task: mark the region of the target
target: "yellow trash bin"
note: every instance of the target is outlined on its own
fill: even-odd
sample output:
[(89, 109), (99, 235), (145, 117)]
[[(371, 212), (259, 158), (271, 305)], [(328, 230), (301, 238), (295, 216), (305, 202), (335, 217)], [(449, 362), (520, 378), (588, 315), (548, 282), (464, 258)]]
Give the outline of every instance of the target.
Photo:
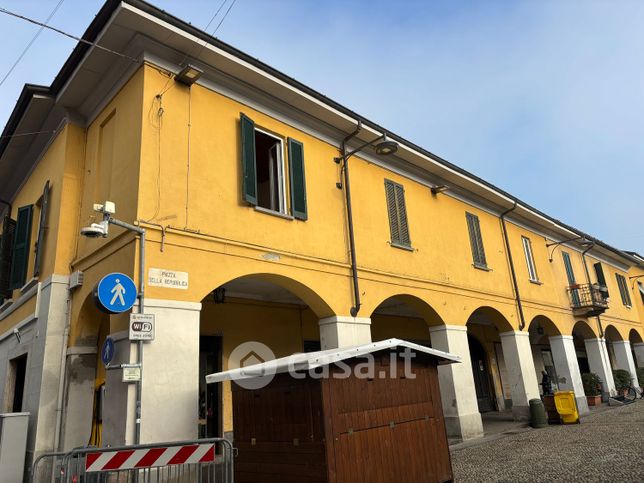
[(570, 424), (579, 423), (579, 417), (574, 391), (556, 391), (554, 395), (555, 406), (558, 412), (561, 416), (564, 424)]

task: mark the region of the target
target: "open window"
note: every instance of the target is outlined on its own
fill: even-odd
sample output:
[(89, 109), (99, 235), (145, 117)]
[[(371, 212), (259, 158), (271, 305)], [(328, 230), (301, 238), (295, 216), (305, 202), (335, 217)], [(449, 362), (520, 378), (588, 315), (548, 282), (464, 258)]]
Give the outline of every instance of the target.
[(240, 121), (241, 127), (242, 165), (243, 177), (243, 199), (251, 205), (255, 207), (285, 215), (292, 215), (295, 219), (307, 220), (307, 207), (304, 168), (304, 152), (302, 143), (288, 137), (288, 170), (285, 161), (284, 139), (257, 127), (253, 121), (242, 113)]
[(6, 386), (5, 387), (5, 399), (4, 404), (6, 412), (22, 412), (23, 408), (23, 399), (25, 386), (27, 365), (27, 353), (9, 361)]

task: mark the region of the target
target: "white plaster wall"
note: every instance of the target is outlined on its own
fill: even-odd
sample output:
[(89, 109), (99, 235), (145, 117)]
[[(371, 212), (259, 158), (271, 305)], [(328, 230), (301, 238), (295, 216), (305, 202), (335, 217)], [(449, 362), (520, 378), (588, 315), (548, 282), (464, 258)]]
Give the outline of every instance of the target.
[(347, 347), (369, 343), (372, 341), (370, 328), (371, 322), (371, 318), (361, 317), (332, 316), (319, 320), (321, 348), (323, 350), (342, 347)]

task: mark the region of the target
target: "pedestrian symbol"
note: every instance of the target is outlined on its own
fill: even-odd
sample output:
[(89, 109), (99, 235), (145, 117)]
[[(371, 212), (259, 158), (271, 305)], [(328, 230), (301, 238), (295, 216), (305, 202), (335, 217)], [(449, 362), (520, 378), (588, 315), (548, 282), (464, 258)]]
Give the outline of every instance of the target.
[(103, 363), (107, 366), (112, 360), (114, 356), (114, 343), (112, 338), (107, 337), (105, 341), (102, 346), (101, 353), (101, 359)]
[(126, 291), (122, 284), (121, 284), (119, 278), (115, 279), (115, 284), (111, 291), (114, 295), (111, 301), (110, 300), (110, 305), (114, 305), (116, 300), (119, 300), (120, 305), (125, 306), (125, 302), (123, 296)]
[(137, 289), (131, 278), (124, 274), (120, 273), (112, 273), (105, 276), (97, 285), (95, 291), (95, 297), (97, 305), (100, 309), (110, 314), (121, 313), (131, 309), (135, 302), (137, 297)]

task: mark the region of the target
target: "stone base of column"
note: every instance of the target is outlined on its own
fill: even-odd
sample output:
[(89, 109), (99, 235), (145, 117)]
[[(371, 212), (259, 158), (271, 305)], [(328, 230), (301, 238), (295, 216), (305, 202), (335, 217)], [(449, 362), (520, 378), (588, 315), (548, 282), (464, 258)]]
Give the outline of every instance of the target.
[(471, 414), (465, 414), (457, 416), (446, 416), (444, 419), (448, 438), (456, 438), (464, 441), (482, 437), (484, 433), (481, 416), (478, 412)]
[(586, 415), (590, 413), (590, 412), (586, 396), (576, 396), (576, 400), (578, 412), (580, 416)]
[(530, 410), (529, 406), (517, 405), (513, 404), (511, 409), (514, 421), (530, 421)]
[(371, 343), (371, 319), (367, 317), (333, 316), (319, 320), (321, 349), (323, 350)]

